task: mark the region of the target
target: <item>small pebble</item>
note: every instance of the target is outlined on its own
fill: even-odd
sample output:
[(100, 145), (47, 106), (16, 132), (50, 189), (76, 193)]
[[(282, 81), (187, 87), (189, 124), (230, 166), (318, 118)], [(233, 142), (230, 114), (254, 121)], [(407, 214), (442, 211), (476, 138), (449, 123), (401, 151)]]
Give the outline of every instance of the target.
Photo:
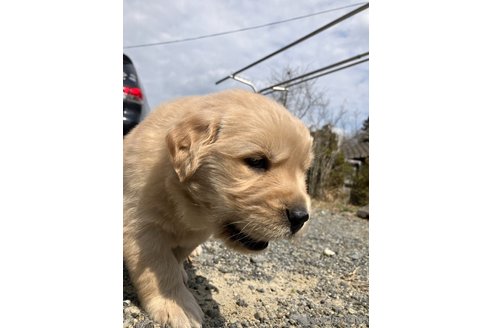
[(248, 305), (246, 301), (240, 298), (236, 301), (236, 303), (237, 305), (243, 307), (247, 307)]
[(328, 256), (332, 256), (335, 255), (335, 252), (334, 252), (328, 248), (325, 248), (323, 252), (324, 254), (324, 255)]

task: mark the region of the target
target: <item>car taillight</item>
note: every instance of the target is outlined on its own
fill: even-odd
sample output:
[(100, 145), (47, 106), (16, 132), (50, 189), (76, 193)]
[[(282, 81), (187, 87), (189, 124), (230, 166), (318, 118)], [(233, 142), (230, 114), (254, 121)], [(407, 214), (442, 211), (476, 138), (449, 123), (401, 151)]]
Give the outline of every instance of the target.
[(125, 95), (130, 96), (137, 99), (138, 100), (142, 100), (143, 98), (142, 92), (140, 88), (135, 88), (123, 86), (123, 92)]

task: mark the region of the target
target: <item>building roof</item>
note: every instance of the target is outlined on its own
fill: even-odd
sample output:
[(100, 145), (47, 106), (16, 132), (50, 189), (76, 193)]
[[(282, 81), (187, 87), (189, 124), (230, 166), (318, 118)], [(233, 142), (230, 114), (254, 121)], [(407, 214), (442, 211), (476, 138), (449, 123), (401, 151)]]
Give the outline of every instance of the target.
[(346, 159), (361, 159), (369, 157), (369, 136), (368, 132), (362, 132), (353, 138), (345, 141), (342, 145), (341, 149)]

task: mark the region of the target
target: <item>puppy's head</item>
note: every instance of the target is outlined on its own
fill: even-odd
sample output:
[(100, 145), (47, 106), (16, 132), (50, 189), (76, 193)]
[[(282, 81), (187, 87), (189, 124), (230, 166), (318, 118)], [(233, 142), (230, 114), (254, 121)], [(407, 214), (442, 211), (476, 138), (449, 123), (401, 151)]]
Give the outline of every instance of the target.
[(228, 246), (245, 251), (255, 251), (265, 249), (271, 240), (293, 236), (301, 229), (309, 218), (310, 200), (306, 190), (306, 174), (312, 159), (312, 139), (308, 130), (302, 123), (279, 104), (263, 96), (243, 91), (229, 91), (205, 97), (196, 102), (197, 109), (173, 129), (166, 138), (172, 163), (178, 177), (192, 204), (206, 210), (203, 224), (213, 227), (216, 236), (224, 240)]

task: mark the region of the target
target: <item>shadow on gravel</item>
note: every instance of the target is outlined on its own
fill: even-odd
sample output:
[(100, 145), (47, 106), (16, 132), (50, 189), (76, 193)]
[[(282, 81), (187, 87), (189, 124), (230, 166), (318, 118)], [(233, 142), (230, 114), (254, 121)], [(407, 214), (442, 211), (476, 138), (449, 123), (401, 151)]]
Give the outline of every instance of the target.
[(129, 300), (135, 305), (140, 307), (140, 303), (139, 303), (136, 291), (130, 280), (129, 274), (126, 267), (124, 261), (123, 263), (123, 300)]
[[(212, 291), (218, 291), (217, 287), (213, 286), (205, 277), (196, 274), (196, 271), (192, 264), (185, 260), (184, 265), (185, 269), (188, 274), (188, 287), (197, 300), (201, 308), (205, 315), (203, 326), (205, 328), (225, 327), (225, 320), (220, 311), (219, 306), (212, 296)], [(128, 272), (123, 262), (123, 300), (129, 300), (136, 306), (140, 307), (136, 291), (130, 280)]]
[(184, 266), (189, 278), (188, 283), (188, 287), (197, 300), (205, 316), (203, 324), (203, 328), (225, 327), (226, 322), (220, 311), (218, 303), (212, 298), (212, 291), (218, 291), (217, 287), (213, 285), (203, 276), (197, 275), (195, 268), (192, 263), (185, 261)]

